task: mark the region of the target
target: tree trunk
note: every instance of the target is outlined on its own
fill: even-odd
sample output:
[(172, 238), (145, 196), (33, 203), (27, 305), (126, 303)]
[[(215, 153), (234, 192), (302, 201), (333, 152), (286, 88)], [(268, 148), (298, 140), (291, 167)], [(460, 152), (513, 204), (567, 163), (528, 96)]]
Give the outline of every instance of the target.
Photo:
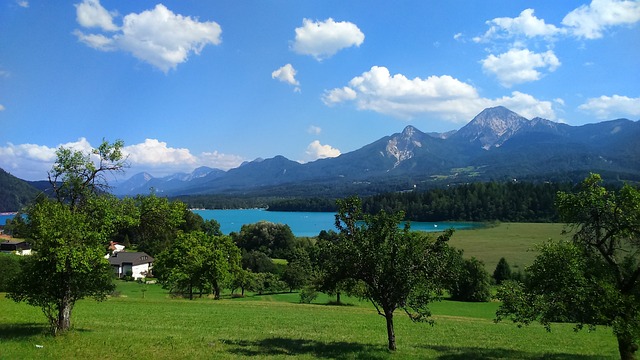
[(337, 291), (336, 294), (336, 302), (339, 306), (341, 303), (341, 295), (340, 291)]
[(635, 354), (638, 349), (638, 344), (636, 344), (631, 336), (617, 335), (618, 344), (619, 352), (621, 360), (636, 360), (636, 356)]
[(214, 288), (214, 299), (219, 301), (221, 293), (221, 289), (217, 282), (214, 282), (213, 286)]
[(388, 349), (394, 351), (396, 350), (396, 343), (394, 330), (393, 319), (393, 311), (387, 310), (385, 310), (385, 315), (387, 327), (388, 337)]
[(70, 321), (73, 304), (68, 297), (64, 297), (61, 301), (58, 310), (58, 315), (57, 322), (56, 326), (54, 330), (54, 335), (58, 335), (66, 332), (70, 329), (71, 323)]

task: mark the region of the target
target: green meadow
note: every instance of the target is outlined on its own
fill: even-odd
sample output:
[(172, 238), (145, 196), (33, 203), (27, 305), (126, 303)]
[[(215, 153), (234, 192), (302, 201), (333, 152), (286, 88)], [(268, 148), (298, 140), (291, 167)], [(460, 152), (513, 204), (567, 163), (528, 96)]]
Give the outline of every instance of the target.
[[(326, 305), (332, 299), (324, 294), (311, 304), (298, 304), (298, 293), (251, 295), (244, 298), (233, 298), (227, 294), (222, 300), (203, 298), (191, 301), (172, 297), (158, 285), (118, 282), (116, 295), (101, 303), (85, 299), (76, 304), (72, 318), (73, 332), (55, 338), (47, 335), (45, 319), (40, 310), (24, 304), (17, 304), (0, 294), (0, 359), (237, 359), (251, 357), (258, 359), (320, 358), (357, 359), (618, 359), (617, 344), (609, 328), (602, 327), (592, 332), (584, 331), (574, 332), (572, 324), (554, 324), (550, 333), (537, 324), (520, 328), (508, 322), (496, 324), (493, 320), (498, 303), (469, 303), (442, 301), (432, 305), (435, 324), (413, 323), (399, 310), (395, 316), (398, 351), (388, 352), (384, 318), (378, 315), (371, 304), (346, 297), (347, 306)], [(475, 256), (485, 261), (488, 267), (494, 266), (501, 255), (510, 261), (525, 266), (535, 256), (525, 250), (538, 241), (543, 241), (563, 228), (559, 225), (519, 224), (501, 224), (492, 228), (456, 232), (453, 245), (463, 248), (467, 256)], [(513, 256), (499, 254), (502, 249), (508, 249)], [(521, 254), (509, 245), (520, 244)]]

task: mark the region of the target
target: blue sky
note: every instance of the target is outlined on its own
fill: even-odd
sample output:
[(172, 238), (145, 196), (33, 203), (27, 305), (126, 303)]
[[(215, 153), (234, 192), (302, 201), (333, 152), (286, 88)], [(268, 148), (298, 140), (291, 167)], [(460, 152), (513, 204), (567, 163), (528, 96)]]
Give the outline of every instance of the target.
[(259, 157), (267, 158), (279, 155), (301, 162), (347, 153), (412, 124), (423, 132), (458, 130), (485, 107), (503, 105), (530, 119), (538, 116), (574, 126), (622, 117), (640, 120), (640, 2), (605, 0), (583, 1), (374, 1), (224, 0), (128, 1), (100, 0), (69, 1), (1, 0), (0, 5), (0, 168), (26, 180), (45, 179), (59, 146), (88, 149), (104, 140), (123, 139), (131, 166), (125, 177), (144, 171), (156, 176), (191, 171), (200, 165), (228, 169)]

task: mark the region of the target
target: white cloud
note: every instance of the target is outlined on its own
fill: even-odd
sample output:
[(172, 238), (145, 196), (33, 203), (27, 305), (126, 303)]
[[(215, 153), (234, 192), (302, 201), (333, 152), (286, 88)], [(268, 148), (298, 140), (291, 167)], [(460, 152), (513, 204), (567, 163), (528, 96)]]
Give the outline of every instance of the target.
[(467, 122), (484, 109), (492, 106), (503, 105), (513, 110), (531, 117), (539, 116), (551, 119), (555, 118), (551, 102), (538, 100), (532, 96), (518, 92), (513, 92), (511, 96), (507, 96), (497, 99), (482, 98), (473, 86), (447, 75), (410, 79), (401, 74), (391, 75), (388, 69), (384, 67), (374, 66), (368, 71), (352, 79), (346, 87), (326, 91), (323, 97), (325, 104), (330, 106), (336, 104), (354, 102), (358, 110), (369, 110), (399, 118), (408, 119), (418, 116), (424, 116), (459, 123)]
[(51, 168), (56, 158), (56, 151), (61, 147), (69, 148), (89, 153), (91, 146), (85, 138), (81, 138), (76, 141), (58, 145), (57, 147), (50, 147), (42, 145), (32, 144), (17, 144), (9, 143), (5, 146), (0, 146), (0, 168), (22, 179), (29, 180), (43, 180), (47, 178), (47, 173)]
[(292, 49), (297, 53), (305, 55), (310, 55), (319, 60), (329, 58), (342, 49), (354, 46), (359, 47), (364, 40), (365, 36), (355, 24), (348, 22), (336, 22), (331, 18), (324, 21), (319, 21), (315, 22), (305, 18), (303, 21), (303, 26), (295, 29), (295, 39), (292, 45)]
[(583, 5), (572, 11), (563, 18), (562, 24), (568, 27), (573, 35), (580, 38), (591, 39), (601, 38), (604, 32), (607, 28), (619, 25), (632, 24), (640, 21), (640, 2), (636, 1), (616, 0), (594, 0), (588, 5)]
[(0, 111), (4, 111), (5, 109), (4, 105), (0, 104)]
[(309, 144), (306, 151), (307, 157), (310, 161), (320, 159), (337, 157), (341, 154), (340, 150), (334, 148), (329, 145), (322, 145), (317, 139)]
[(526, 118), (531, 119), (537, 117), (544, 118), (550, 120), (556, 120), (556, 115), (551, 101), (542, 101), (530, 95), (516, 91), (513, 91), (510, 96), (504, 96), (501, 98), (486, 101), (490, 105), (485, 107), (504, 106)]
[(506, 87), (521, 83), (535, 81), (540, 79), (542, 75), (537, 69), (544, 68), (551, 72), (556, 70), (561, 64), (552, 50), (549, 50), (544, 53), (536, 53), (532, 52), (527, 49), (512, 49), (507, 52), (496, 56), (491, 54), (486, 58), (481, 61), (483, 69), (487, 72), (494, 74), (502, 85)]
[(626, 96), (615, 95), (611, 96), (601, 96), (597, 98), (589, 98), (586, 103), (582, 104), (578, 108), (583, 111), (593, 114), (600, 119), (610, 119), (614, 117), (640, 116), (640, 98), (631, 98)]
[(299, 86), (299, 82), (294, 78), (297, 72), (290, 63), (287, 64), (272, 72), (272, 78), (289, 84), (295, 86), (295, 91), (300, 91)]
[(144, 165), (148, 165), (151, 164), (156, 165), (176, 163), (184, 163), (190, 165), (194, 165), (196, 162), (196, 158), (192, 155), (188, 149), (182, 148), (173, 148), (167, 147), (167, 142), (161, 142), (156, 139), (145, 139), (145, 143), (142, 143), (123, 147), (123, 153), (127, 155), (129, 160), (133, 163)]
[(199, 54), (206, 45), (210, 44), (217, 45), (221, 43), (221, 28), (215, 21), (201, 22), (193, 18), (176, 14), (161, 4), (156, 5), (154, 9), (144, 11), (140, 13), (131, 13), (125, 16), (121, 27), (116, 26), (113, 22), (113, 13), (109, 12), (101, 6), (98, 0), (85, 0), (76, 6), (78, 23), (85, 28), (97, 27), (109, 34), (86, 34), (77, 29), (74, 33), (80, 41), (98, 50), (122, 50), (130, 53), (135, 57), (156, 67), (165, 73), (174, 68), (179, 64), (187, 61), (190, 54)]
[(76, 10), (77, 22), (82, 26), (86, 28), (92, 28), (96, 27), (101, 29), (104, 31), (117, 31), (118, 27), (113, 22), (113, 17), (117, 13), (111, 13), (101, 6), (98, 0), (85, 0), (81, 3), (76, 5)]
[(310, 134), (319, 135), (322, 131), (323, 130), (319, 127), (314, 125), (310, 125), (307, 130), (308, 133)]
[[(241, 156), (219, 153), (218, 151), (204, 152), (196, 156), (187, 149), (169, 147), (166, 142), (162, 142), (156, 139), (147, 139), (142, 143), (127, 146), (123, 147), (123, 153), (127, 158), (131, 168), (126, 169), (125, 177), (144, 171), (148, 172), (155, 176), (164, 176), (179, 172), (189, 172), (200, 166), (206, 166), (226, 170), (239, 166), (244, 160)], [(55, 147), (33, 144), (22, 144), (16, 145), (9, 143), (5, 146), (0, 146), (0, 167), (18, 177), (27, 180), (42, 180), (47, 178), (47, 174), (56, 159), (56, 150), (63, 147), (81, 151), (88, 154), (93, 147), (85, 138), (81, 138), (77, 141), (61, 144)]]
[(27, 1), (17, 1), (18, 6), (25, 8), (28, 8), (29, 6), (29, 2)]
[(508, 38), (516, 36), (524, 36), (528, 38), (539, 37), (550, 38), (558, 34), (563, 33), (563, 30), (551, 24), (547, 24), (544, 20), (536, 17), (533, 9), (526, 9), (521, 12), (519, 16), (515, 18), (504, 17), (491, 20), (486, 22), (490, 27), (484, 35), (473, 39), (476, 42), (482, 42), (491, 40), (497, 38)]

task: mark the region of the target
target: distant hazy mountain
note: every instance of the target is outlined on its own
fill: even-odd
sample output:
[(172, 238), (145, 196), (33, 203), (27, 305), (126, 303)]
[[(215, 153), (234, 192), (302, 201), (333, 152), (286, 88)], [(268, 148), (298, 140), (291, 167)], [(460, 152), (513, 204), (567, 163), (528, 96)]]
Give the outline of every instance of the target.
[(412, 126), (407, 126), (402, 132), (386, 136), (357, 150), (339, 156), (302, 164), (280, 156), (246, 162), (236, 168), (226, 171), (204, 167), (187, 174), (183, 173), (157, 178), (145, 173), (138, 174), (113, 188), (116, 195), (148, 194), (152, 188), (159, 194), (167, 196), (209, 194), (263, 196), (343, 196), (356, 193), (362, 195), (404, 190), (418, 186), (425, 188), (453, 183), (495, 180), (526, 179), (540, 181), (579, 181), (590, 172), (597, 172), (610, 179), (640, 181), (640, 122), (620, 119), (579, 126), (572, 126), (539, 118), (527, 119), (501, 106), (484, 110), (459, 130), (446, 133), (424, 133)]

